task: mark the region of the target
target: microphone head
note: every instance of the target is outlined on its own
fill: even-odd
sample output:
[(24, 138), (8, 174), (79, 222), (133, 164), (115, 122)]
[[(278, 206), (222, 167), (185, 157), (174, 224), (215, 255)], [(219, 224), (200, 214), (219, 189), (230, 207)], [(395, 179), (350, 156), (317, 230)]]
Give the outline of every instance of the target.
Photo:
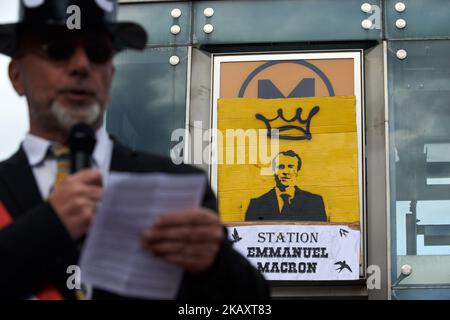
[(72, 127), (70, 132), (68, 141), (70, 150), (72, 154), (80, 153), (81, 152), (92, 156), (93, 151), (95, 147), (96, 141), (94, 129), (89, 125), (85, 123), (78, 123)]

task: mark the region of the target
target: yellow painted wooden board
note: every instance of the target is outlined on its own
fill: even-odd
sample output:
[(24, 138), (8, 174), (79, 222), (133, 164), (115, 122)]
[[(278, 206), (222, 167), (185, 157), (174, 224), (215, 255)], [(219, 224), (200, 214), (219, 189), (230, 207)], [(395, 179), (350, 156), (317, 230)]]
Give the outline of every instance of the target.
[[(237, 164), (237, 140), (234, 141), (234, 147), (225, 137), (227, 129), (267, 129), (266, 124), (254, 116), (259, 113), (270, 119), (277, 118), (277, 110), (281, 109), (285, 119), (292, 119), (296, 114), (298, 108), (302, 108), (302, 119), (306, 119), (310, 111), (316, 106), (320, 107), (319, 112), (311, 118), (310, 124), (311, 140), (278, 140), (280, 151), (293, 150), (302, 158), (302, 166), (297, 182), (299, 188), (322, 196), (326, 209), (328, 221), (333, 223), (338, 222), (354, 223), (359, 221), (358, 152), (355, 101), (355, 97), (314, 97), (310, 98), (276, 99), (218, 99), (218, 128), (225, 138), (218, 145), (219, 159), (226, 161), (227, 152), (234, 151), (234, 163), (223, 163), (218, 165), (218, 197), (220, 214), (225, 222), (244, 221), (246, 212), (250, 199), (259, 197), (275, 186), (274, 175), (261, 175), (261, 167), (270, 168), (270, 164), (262, 164), (257, 156), (255, 163), (249, 163), (249, 152), (259, 153), (259, 140), (247, 141), (244, 149), (246, 163)], [(273, 127), (283, 126), (287, 123), (280, 118), (271, 122)], [(292, 136), (299, 133), (289, 131), (287, 134)], [(289, 124), (302, 125), (297, 121)]]

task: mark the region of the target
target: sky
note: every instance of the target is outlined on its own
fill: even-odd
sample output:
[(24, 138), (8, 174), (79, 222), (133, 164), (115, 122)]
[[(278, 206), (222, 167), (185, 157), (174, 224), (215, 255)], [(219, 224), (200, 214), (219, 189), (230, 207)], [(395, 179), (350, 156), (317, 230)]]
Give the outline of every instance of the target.
[[(28, 117), (26, 103), (25, 99), (18, 96), (11, 85), (8, 76), (7, 69), (10, 58), (0, 54), (0, 161), (7, 158), (15, 152), (19, 146), (20, 142), (28, 130)], [(18, 0), (0, 0), (0, 24), (14, 22), (18, 19)]]

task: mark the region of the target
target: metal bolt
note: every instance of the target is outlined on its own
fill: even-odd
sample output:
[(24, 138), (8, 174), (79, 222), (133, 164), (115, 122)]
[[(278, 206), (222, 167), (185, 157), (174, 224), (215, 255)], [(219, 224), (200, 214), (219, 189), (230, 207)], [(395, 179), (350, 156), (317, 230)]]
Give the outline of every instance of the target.
[(401, 267), (401, 273), (405, 276), (409, 276), (412, 272), (412, 267), (410, 265), (406, 264)]
[(209, 34), (213, 32), (214, 30), (214, 29), (213, 25), (209, 24), (205, 24), (207, 25), (204, 25), (203, 30), (206, 34)]
[(406, 59), (407, 55), (407, 51), (403, 49), (399, 49), (396, 53), (397, 58), (401, 60), (402, 60)]
[(214, 9), (212, 8), (208, 8), (204, 9), (204, 16), (207, 17), (212, 17), (214, 14)]
[(400, 13), (405, 11), (406, 7), (406, 6), (403, 2), (399, 2), (395, 4), (395, 9), (397, 12), (401, 12)]
[(361, 10), (366, 13), (371, 13), (372, 11), (372, 5), (368, 3), (363, 3), (361, 6)]
[(174, 18), (178, 18), (182, 15), (182, 11), (178, 8), (174, 8), (171, 12), (171, 16)]
[(171, 56), (169, 60), (169, 63), (173, 66), (175, 66), (179, 64), (180, 60), (181, 59), (177, 56)]
[(406, 27), (406, 20), (402, 19), (397, 19), (395, 23), (395, 24), (398, 29), (402, 29)]
[(181, 29), (182, 28), (178, 25), (173, 25), (172, 27), (171, 25), (170, 32), (175, 35), (176, 35), (180, 33)]
[(372, 28), (373, 23), (372, 22), (371, 20), (367, 19), (366, 19), (362, 21), (361, 24), (362, 28), (367, 30), (371, 28)]

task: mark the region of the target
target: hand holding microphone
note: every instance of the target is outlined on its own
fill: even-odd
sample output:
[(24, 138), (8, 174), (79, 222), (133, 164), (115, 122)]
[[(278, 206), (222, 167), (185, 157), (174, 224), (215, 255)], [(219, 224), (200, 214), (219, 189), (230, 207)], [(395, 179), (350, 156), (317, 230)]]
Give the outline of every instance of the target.
[(58, 184), (50, 195), (49, 202), (66, 228), (73, 240), (77, 240), (83, 236), (87, 232), (95, 214), (97, 202), (101, 199), (103, 190), (102, 187), (102, 177), (100, 171), (96, 169), (91, 169), (91, 164), (92, 155), (96, 142), (94, 130), (87, 124), (81, 123), (74, 126), (71, 131), (68, 139), (68, 143), (71, 151), (71, 175), (69, 175)]

